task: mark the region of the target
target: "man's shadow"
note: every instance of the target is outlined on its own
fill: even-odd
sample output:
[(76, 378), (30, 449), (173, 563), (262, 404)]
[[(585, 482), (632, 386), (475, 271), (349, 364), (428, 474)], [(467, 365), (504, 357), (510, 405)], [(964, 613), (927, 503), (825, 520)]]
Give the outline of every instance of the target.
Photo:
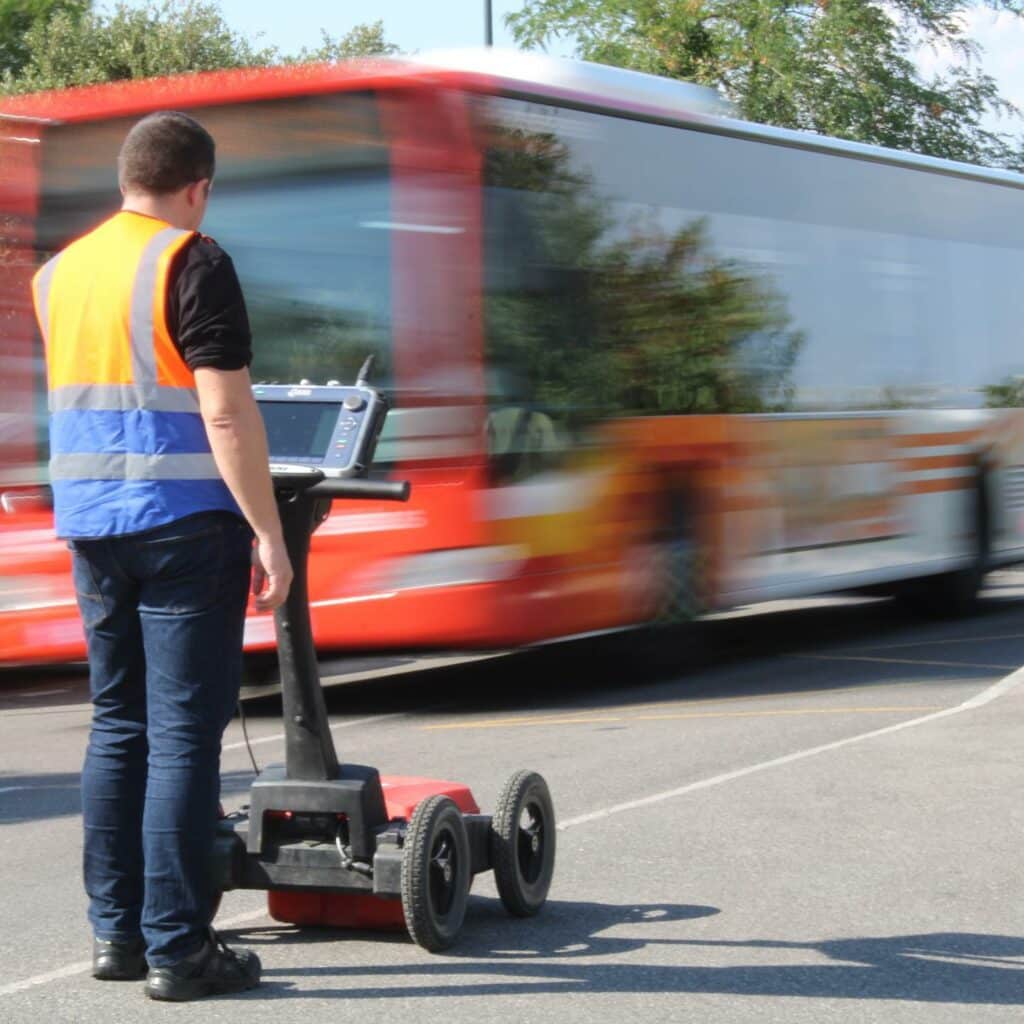
[[(281, 947), (296, 944), (308, 947), (307, 967), (265, 969), (265, 983), (253, 998), (320, 998), (335, 996), (351, 999), (423, 998), (539, 994), (720, 994), (911, 1001), (969, 1005), (1024, 1005), (1024, 937), (955, 932), (797, 942), (752, 938), (718, 940), (678, 938), (680, 927), (663, 927), (717, 914), (714, 907), (666, 904), (620, 905), (550, 901), (540, 916), (525, 921), (508, 918), (495, 900), (472, 900), (463, 933), (453, 950), (430, 956), (415, 948), (402, 933), (375, 933), (273, 926), (236, 931), (237, 942), (258, 947)], [(366, 939), (388, 945), (384, 964), (347, 964), (342, 942)], [(706, 965), (709, 951), (748, 953), (743, 964)], [(794, 964), (765, 963), (759, 953), (777, 954), (780, 950), (792, 952)], [(294, 987), (315, 978), (327, 983), (312, 989)], [(395, 963), (396, 945), (409, 951)]]

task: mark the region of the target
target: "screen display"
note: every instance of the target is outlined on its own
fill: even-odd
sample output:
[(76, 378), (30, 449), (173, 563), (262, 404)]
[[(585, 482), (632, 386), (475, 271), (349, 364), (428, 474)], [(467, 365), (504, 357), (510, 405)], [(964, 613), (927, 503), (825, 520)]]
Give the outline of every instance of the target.
[(339, 403), (315, 402), (288, 402), (260, 401), (259, 406), (265, 423), (271, 461), (287, 461), (291, 459), (324, 459), (341, 411)]

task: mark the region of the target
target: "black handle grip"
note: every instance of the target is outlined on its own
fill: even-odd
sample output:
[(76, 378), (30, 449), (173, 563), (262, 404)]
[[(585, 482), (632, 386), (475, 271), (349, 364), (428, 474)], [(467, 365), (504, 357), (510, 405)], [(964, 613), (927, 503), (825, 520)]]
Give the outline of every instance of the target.
[(411, 487), (409, 481), (379, 481), (360, 479), (324, 479), (309, 488), (305, 493), (320, 497), (369, 499), (405, 502), (409, 499)]

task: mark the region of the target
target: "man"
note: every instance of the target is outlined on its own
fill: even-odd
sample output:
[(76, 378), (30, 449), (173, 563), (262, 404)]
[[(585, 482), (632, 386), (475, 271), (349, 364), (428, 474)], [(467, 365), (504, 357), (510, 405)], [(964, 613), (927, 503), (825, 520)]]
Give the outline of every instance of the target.
[(151, 998), (178, 1001), (255, 987), (261, 972), (255, 953), (228, 950), (210, 929), (213, 895), (209, 870), (218, 804), (220, 739), (236, 705), (240, 683), (244, 615), (251, 579), (256, 608), (269, 611), (284, 602), (292, 577), (270, 479), (265, 431), (249, 385), (250, 333), (244, 301), (231, 260), (213, 241), (198, 234), (214, 174), (214, 142), (202, 126), (183, 113), (159, 112), (142, 119), (129, 133), (117, 158), (123, 209), (45, 264), (33, 280), (36, 311), (45, 344), (50, 404), (51, 474), (57, 533), (68, 541), (88, 646), (93, 722), (82, 777), (85, 881), (94, 936), (93, 975), (101, 979), (141, 979), (148, 972), (146, 992)]

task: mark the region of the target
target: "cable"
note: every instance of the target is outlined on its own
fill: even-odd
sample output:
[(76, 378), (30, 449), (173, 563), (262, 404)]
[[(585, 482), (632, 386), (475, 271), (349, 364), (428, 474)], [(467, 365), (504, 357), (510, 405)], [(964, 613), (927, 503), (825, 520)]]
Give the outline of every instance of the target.
[(242, 702), (239, 698), (237, 706), (245, 743), (253, 769), (255, 775), (259, 775), (260, 771), (253, 753), (249, 738), (246, 719)]

